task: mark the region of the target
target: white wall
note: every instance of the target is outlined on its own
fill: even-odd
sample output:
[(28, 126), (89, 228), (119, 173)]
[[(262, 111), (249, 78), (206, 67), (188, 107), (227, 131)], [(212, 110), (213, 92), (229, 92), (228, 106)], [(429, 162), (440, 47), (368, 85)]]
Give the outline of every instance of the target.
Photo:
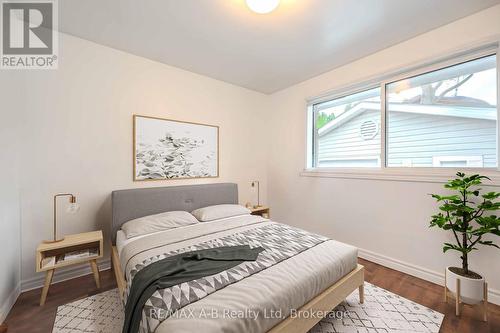
[[(261, 180), (261, 191), (265, 200), (266, 188), (265, 138), (259, 134), (265, 114), (265, 95), (122, 52), (61, 33), (59, 41), (60, 59), (58, 70), (36, 71), (15, 71), (15, 77), (25, 79), (25, 86), (15, 85), (18, 90), (24, 89), (26, 117), (4, 104), (4, 88), (12, 86), (12, 82), (2, 74), (0, 78), (2, 113), (14, 112), (23, 125), (16, 148), (20, 152), (22, 243), (22, 269), (23, 289), (40, 286), (42, 275), (34, 272), (34, 254), (38, 243), (51, 237), (52, 223), (52, 198), (55, 193), (71, 192), (77, 195), (82, 210), (76, 215), (65, 215), (63, 199), (60, 205), (59, 229), (62, 234), (76, 233), (98, 229), (103, 229), (107, 238), (110, 220), (110, 193), (116, 189), (216, 182), (235, 182), (239, 184), (241, 203), (252, 200), (255, 196), (250, 187), (250, 180)], [(220, 177), (211, 179), (146, 182), (133, 182), (132, 155), (132, 114), (138, 114), (220, 125)]]
[[(0, 161), (0, 242), (2, 258), (2, 268), (0, 272), (0, 323), (2, 323), (18, 295), (20, 290), (20, 262), (21, 258), (20, 221), (19, 174), (17, 168), (18, 151), (16, 147), (20, 125), (17, 115), (23, 104), (20, 87), (23, 82), (11, 73), (2, 73), (2, 77), (8, 78), (12, 85), (2, 88), (2, 92), (5, 96), (2, 101), (0, 128), (0, 152), (1, 156)], [(8, 104), (12, 108), (7, 108)], [(8, 99), (7, 103), (3, 103)]]
[[(269, 202), (275, 219), (325, 234), (338, 240), (358, 246), (363, 256), (440, 283), (445, 266), (458, 263), (458, 256), (451, 253), (443, 254), (441, 248), (444, 241), (452, 239), (445, 232), (428, 228), (429, 218), (436, 210), (436, 205), (428, 193), (443, 192), (441, 184), (407, 182), (300, 177), (299, 173), (305, 168), (306, 130), (306, 98), (313, 97), (329, 90), (359, 82), (373, 76), (406, 67), (413, 63), (440, 56), (456, 48), (465, 48), (477, 42), (500, 34), (500, 5), (427, 33), (279, 92), (272, 95), (269, 127), (273, 134), (270, 143), (268, 181), (268, 192)], [(492, 300), (500, 303), (500, 277), (499, 273), (500, 251), (493, 248), (481, 248), (481, 252), (472, 254), (472, 268), (483, 273), (493, 289)]]

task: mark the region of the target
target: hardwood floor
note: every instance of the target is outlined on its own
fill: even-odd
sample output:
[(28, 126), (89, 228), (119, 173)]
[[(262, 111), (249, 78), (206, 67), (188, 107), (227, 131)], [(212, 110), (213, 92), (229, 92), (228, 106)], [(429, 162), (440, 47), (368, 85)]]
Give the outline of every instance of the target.
[[(450, 301), (447, 305), (443, 300), (443, 287), (434, 284), (365, 260), (359, 259), (360, 263), (366, 267), (366, 281), (445, 314), (440, 333), (500, 333), (500, 306), (490, 304), (489, 311), (489, 321), (485, 323), (481, 319), (480, 313), (474, 311), (471, 307), (465, 306), (461, 317), (456, 317), (454, 313), (454, 306)], [(96, 289), (92, 274), (52, 285), (46, 303), (43, 307), (39, 307), (40, 289), (22, 293), (6, 320), (8, 326), (8, 333), (51, 333), (57, 307), (68, 302), (114, 288), (116, 284), (111, 270), (101, 272), (101, 289)]]
[(57, 307), (66, 303), (111, 289), (116, 287), (114, 276), (112, 270), (100, 271), (101, 283), (101, 288), (97, 289), (92, 274), (51, 285), (46, 302), (44, 306), (39, 306), (41, 292), (41, 288), (23, 293), (19, 297), (6, 320), (8, 327), (7, 333), (51, 333), (56, 313)]
[(488, 322), (483, 322), (481, 314), (478, 309), (467, 306), (462, 306), (463, 312), (461, 317), (456, 317), (454, 304), (452, 300), (449, 300), (447, 305), (443, 299), (443, 287), (432, 283), (385, 267), (362, 259), (359, 259), (360, 264), (364, 265), (366, 270), (365, 275), (365, 281), (369, 282), (413, 301), (445, 314), (440, 333), (500, 333), (500, 307), (489, 303), (489, 315)]

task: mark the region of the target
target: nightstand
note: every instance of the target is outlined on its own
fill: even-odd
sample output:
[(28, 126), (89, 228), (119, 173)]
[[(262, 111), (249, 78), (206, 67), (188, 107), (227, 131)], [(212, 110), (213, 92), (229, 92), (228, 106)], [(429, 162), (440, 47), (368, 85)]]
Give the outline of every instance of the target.
[(259, 206), (261, 207), (253, 208), (255, 207), (249, 208), (251, 210), (251, 214), (253, 215), (257, 215), (261, 216), (265, 218), (270, 218), (270, 208), (266, 206)]
[(100, 284), (99, 273), (97, 265), (97, 259), (103, 258), (103, 235), (101, 231), (90, 232), (65, 236), (64, 240), (54, 243), (43, 243), (38, 246), (36, 252), (36, 272), (46, 272), (45, 282), (43, 287), (40, 301), (40, 305), (44, 305), (46, 300), (47, 295), (54, 273), (55, 269), (72, 265), (80, 264), (89, 262), (93, 273), (97, 288), (100, 288)]

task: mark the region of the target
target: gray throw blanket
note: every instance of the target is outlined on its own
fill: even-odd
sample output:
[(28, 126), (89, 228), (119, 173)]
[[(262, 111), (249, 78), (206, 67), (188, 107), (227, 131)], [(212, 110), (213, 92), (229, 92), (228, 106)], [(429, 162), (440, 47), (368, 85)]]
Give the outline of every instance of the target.
[(122, 333), (136, 333), (138, 332), (144, 305), (148, 299), (152, 296), (155, 291), (181, 284), (181, 283), (209, 276), (225, 271), (238, 265), (246, 261), (255, 261), (260, 253), (265, 249), (261, 247), (251, 248), (247, 245), (242, 245), (238, 246), (229, 246), (206, 249), (178, 254), (153, 263), (145, 267), (136, 274), (130, 288), (125, 310), (125, 319)]

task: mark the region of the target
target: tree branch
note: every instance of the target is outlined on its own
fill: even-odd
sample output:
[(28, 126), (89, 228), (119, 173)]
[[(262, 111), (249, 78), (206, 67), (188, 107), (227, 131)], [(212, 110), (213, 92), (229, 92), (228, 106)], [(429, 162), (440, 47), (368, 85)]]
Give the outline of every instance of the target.
[(469, 74), (466, 78), (461, 81), (460, 81), (451, 87), (443, 91), (438, 97), (438, 99), (442, 98), (443, 97), (449, 92), (459, 87), (469, 80), (474, 74)]
[(431, 85), (434, 91), (437, 91), (438, 88), (439, 90), (439, 88), (443, 83), (445, 81), (440, 81), (434, 86), (433, 87), (431, 83)]
[[(470, 219), (468, 222), (470, 222), (476, 219), (477, 218), (482, 216), (484, 212), (484, 209), (482, 208), (480, 208)], [(483, 205), (486, 201), (486, 199), (483, 199), (483, 203), (482, 203)]]
[(477, 242), (481, 240), (482, 236), (478, 236), (478, 238), (467, 247), (469, 248), (473, 248), (473, 247)]
[(449, 212), (447, 210), (446, 214), (447, 216), (447, 220), (449, 224), (454, 235), (458, 245), (461, 246), (463, 245), (460, 242), (457, 234), (453, 227), (453, 225), (450, 218)]

